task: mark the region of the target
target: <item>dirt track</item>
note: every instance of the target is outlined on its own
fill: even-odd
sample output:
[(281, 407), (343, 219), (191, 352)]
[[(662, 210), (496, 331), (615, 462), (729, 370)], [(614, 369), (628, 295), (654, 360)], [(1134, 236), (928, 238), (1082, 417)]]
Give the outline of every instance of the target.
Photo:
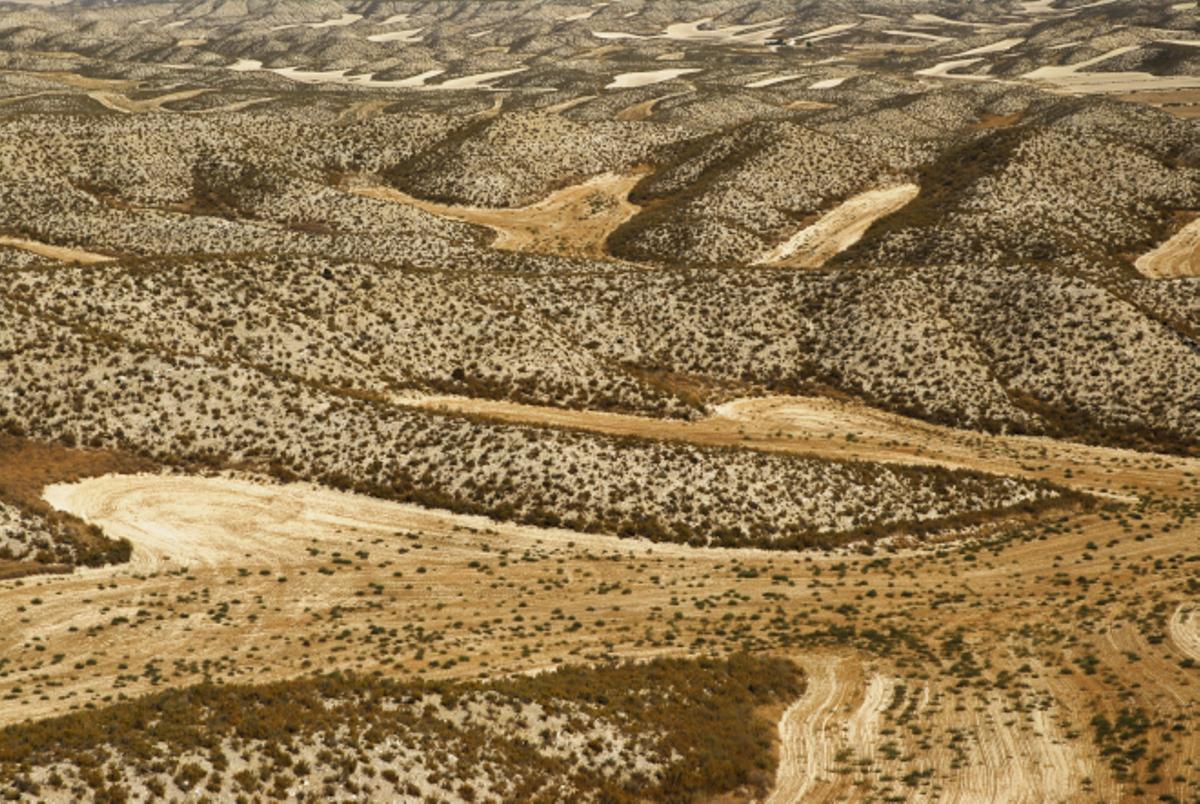
[(832, 457), (973, 469), (999, 474), (1044, 478), (1079, 490), (1125, 501), (1136, 500), (1135, 487), (1157, 492), (1178, 492), (1182, 472), (1200, 473), (1200, 460), (1135, 452), (1032, 436), (999, 436), (935, 425), (856, 403), (820, 397), (766, 397), (736, 400), (717, 407), (713, 415), (698, 421), (663, 420), (623, 414), (524, 405), (505, 401), (449, 396), (407, 396), (396, 401), (413, 406), (482, 415), (502, 421), (577, 428), (612, 434), (667, 439)]

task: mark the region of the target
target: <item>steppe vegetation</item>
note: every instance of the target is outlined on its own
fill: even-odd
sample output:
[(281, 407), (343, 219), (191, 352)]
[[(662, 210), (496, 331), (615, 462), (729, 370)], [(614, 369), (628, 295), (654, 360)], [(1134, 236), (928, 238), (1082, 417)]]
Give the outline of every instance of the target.
[(33, 800), (770, 800), (1196, 801), (1200, 622), (1200, 297), (1196, 216), (1200, 208), (1200, 54), (1195, 5), (1157, 1), (757, 3), (434, 3), (266, 0), (56, 4), (0, 2), (0, 796)]

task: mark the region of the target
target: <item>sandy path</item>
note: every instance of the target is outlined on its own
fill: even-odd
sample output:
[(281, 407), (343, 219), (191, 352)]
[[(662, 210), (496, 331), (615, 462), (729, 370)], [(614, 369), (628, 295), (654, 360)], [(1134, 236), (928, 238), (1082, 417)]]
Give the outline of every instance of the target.
[(1009, 38), (1003, 39), (993, 43), (975, 48), (955, 54), (955, 58), (960, 58), (966, 56), (973, 56), (1007, 51), (1026, 41), (1023, 37)]
[(820, 268), (830, 259), (858, 242), (872, 224), (882, 218), (899, 210), (919, 194), (919, 186), (909, 183), (862, 193), (846, 200), (817, 220), (759, 258), (755, 264), (803, 268)]
[(422, 32), (425, 28), (419, 28), (415, 29), (411, 29), (371, 35), (367, 36), (367, 40), (376, 43), (392, 43), (396, 42), (404, 44), (408, 44), (420, 42), (423, 39)]
[[(779, 722), (780, 756), (775, 786), (767, 802), (840, 801), (863, 798), (862, 782), (893, 780), (912, 770), (932, 769), (940, 783), (935, 795), (924, 789), (917, 798), (943, 801), (1035, 803), (1073, 799), (1083, 788), (1083, 781), (1098, 774), (1095, 752), (1065, 738), (1055, 721), (1058, 713), (1054, 707), (1036, 709), (1025, 716), (1013, 712), (1007, 699), (989, 692), (982, 702), (975, 693), (960, 698), (961, 704), (951, 705), (947, 701), (956, 697), (951, 684), (935, 680), (938, 690), (933, 696), (929, 684), (901, 693), (901, 707), (916, 695), (915, 719), (925, 727), (935, 726), (939, 732), (968, 734), (968, 761), (963, 765), (954, 751), (942, 746), (922, 750), (885, 718), (902, 679), (875, 671), (864, 681), (856, 664), (850, 659), (807, 659), (800, 660), (806, 669), (807, 693), (788, 708)], [(891, 743), (891, 753), (880, 749)]]
[(1184, 604), (1178, 607), (1170, 619), (1168, 625), (1171, 639), (1181, 651), (1194, 660), (1200, 661), (1200, 606)]
[(887, 35), (907, 38), (911, 38), (938, 43), (951, 41), (952, 37), (930, 34), (926, 32), (909, 31), (897, 29), (886, 29), (880, 32)]
[(998, 474), (1049, 479), (1068, 487), (1125, 501), (1136, 500), (1130, 486), (1158, 493), (1179, 493), (1182, 472), (1200, 473), (1200, 460), (1087, 445), (1035, 436), (994, 435), (931, 424), (855, 402), (819, 397), (763, 397), (735, 400), (716, 407), (708, 418), (691, 422), (596, 411), (584, 411), (465, 397), (407, 395), (394, 399), (398, 404), (485, 416), (499, 421), (578, 428), (614, 435), (681, 440), (704, 445), (734, 446), (837, 458), (974, 469)]
[(389, 187), (358, 187), (351, 191), (368, 197), (410, 205), (435, 215), (485, 226), (497, 232), (492, 247), (504, 250), (572, 256), (608, 257), (604, 244), (612, 232), (641, 208), (628, 201), (628, 194), (644, 175), (641, 171), (623, 175), (607, 173), (555, 192), (533, 205), (516, 208), (486, 208), (442, 204), (417, 198)]
[(785, 74), (781, 75), (759, 79), (744, 85), (747, 88), (763, 88), (799, 79), (805, 77), (804, 74)]
[(859, 757), (869, 758), (874, 756), (877, 742), (879, 738), (880, 723), (898, 679), (879, 673), (873, 673), (868, 682), (861, 704), (847, 722), (845, 729), (846, 740)]
[(805, 663), (806, 679), (805, 694), (788, 707), (779, 723), (780, 757), (774, 786), (765, 804), (792, 804), (805, 800), (819, 780), (832, 770), (835, 755), (833, 733), (839, 712), (847, 703), (853, 691), (842, 677), (846, 660), (834, 657)]
[(1200, 277), (1200, 216), (1185, 226), (1173, 236), (1151, 251), (1138, 258), (1135, 262), (1136, 269), (1148, 278)]
[(837, 88), (843, 84), (849, 77), (836, 77), (817, 81), (809, 85), (808, 89), (823, 90)]
[(0, 236), (0, 246), (6, 246), (26, 251), (42, 256), (70, 263), (91, 264), (114, 261), (114, 257), (88, 251), (52, 245), (31, 240), (4, 236)]
[(100, 90), (88, 91), (88, 96), (107, 108), (120, 112), (128, 114), (146, 113), (165, 110), (165, 104), (176, 101), (189, 99), (211, 91), (209, 88), (199, 88), (168, 93), (160, 96), (143, 100), (137, 100), (117, 92)]

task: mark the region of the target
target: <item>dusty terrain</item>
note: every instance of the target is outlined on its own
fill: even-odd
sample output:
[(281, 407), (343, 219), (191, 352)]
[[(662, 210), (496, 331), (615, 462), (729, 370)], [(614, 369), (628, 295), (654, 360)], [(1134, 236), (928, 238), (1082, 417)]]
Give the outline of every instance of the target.
[(605, 244), (609, 235), (638, 211), (638, 207), (628, 201), (628, 195), (645, 171), (628, 175), (604, 174), (555, 192), (535, 204), (520, 208), (496, 209), (440, 204), (414, 197), (389, 187), (356, 187), (353, 191), (363, 196), (410, 205), (435, 215), (488, 227), (497, 234), (490, 244), (495, 248), (512, 251), (552, 255), (603, 258), (607, 256)]
[(0, 1), (0, 748), (0, 795), (12, 800), (859, 801), (1192, 801), (1200, 797), (1200, 347), (1198, 45), (1195, 3), (1072, 0), (818, 3), (451, 3), (231, 0), (102, 4)]

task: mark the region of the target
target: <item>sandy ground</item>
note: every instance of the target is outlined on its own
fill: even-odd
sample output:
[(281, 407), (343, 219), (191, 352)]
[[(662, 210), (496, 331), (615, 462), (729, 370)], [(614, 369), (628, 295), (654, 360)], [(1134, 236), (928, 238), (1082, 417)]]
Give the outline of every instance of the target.
[(865, 192), (846, 200), (794, 235), (759, 258), (755, 264), (802, 268), (819, 268), (830, 259), (858, 242), (874, 222), (899, 210), (919, 194), (919, 186), (910, 183)]
[(1180, 606), (1173, 614), (1169, 622), (1169, 633), (1174, 643), (1181, 651), (1194, 660), (1200, 661), (1200, 606), (1184, 604)]
[(1000, 40), (996, 42), (967, 50), (954, 55), (957, 58), (968, 56), (973, 56), (1008, 51), (1025, 41), (1024, 37), (1014, 37)]
[(661, 34), (643, 35), (617, 31), (592, 31), (592, 35), (598, 38), (608, 40), (635, 39), (663, 39), (693, 43), (702, 43), (751, 46), (765, 46), (783, 27), (784, 18), (780, 17), (763, 22), (714, 28), (710, 26), (713, 18), (705, 18), (689, 22), (670, 23)]
[(360, 195), (411, 205), (436, 215), (486, 226), (497, 233), (492, 247), (505, 250), (574, 256), (606, 257), (605, 242), (613, 231), (638, 211), (639, 207), (628, 201), (628, 194), (644, 174), (636, 172), (628, 175), (603, 174), (551, 194), (541, 201), (526, 207), (497, 209), (448, 205), (419, 199), (388, 187), (359, 187), (352, 190)]
[(112, 91), (96, 90), (88, 92), (88, 96), (107, 108), (127, 114), (145, 113), (165, 110), (165, 104), (176, 101), (189, 99), (211, 91), (208, 87), (177, 91), (144, 100), (132, 99), (126, 95)]
[(625, 107), (616, 113), (615, 119), (622, 121), (640, 121), (649, 119), (653, 112), (654, 106), (663, 101), (687, 93), (673, 93), (666, 95), (660, 96)]
[(842, 677), (843, 660), (836, 657), (824, 657), (804, 664), (807, 683), (806, 693), (786, 710), (779, 725), (780, 756), (774, 788), (766, 800), (767, 804), (789, 804), (809, 800), (815, 786), (826, 780), (833, 769), (836, 743), (832, 731), (851, 694), (851, 689)]
[(951, 41), (951, 37), (931, 34), (925, 32), (909, 31), (894, 29), (886, 29), (881, 32), (887, 35), (901, 37), (918, 39), (938, 43)]
[[(1119, 800), (1124, 794), (1095, 754), (1088, 724), (1097, 706), (1135, 705), (1186, 728), (1166, 755), (1155, 792), (1183, 797), (1191, 787), (1200, 684), (1182, 663), (1198, 646), (1197, 616), (1184, 591), (1190, 566), (1176, 559), (1194, 554), (1200, 523), (1174, 506), (1200, 493), (1200, 461), (1078, 445), (1041, 438), (985, 435), (930, 425), (849, 402), (795, 396), (731, 401), (705, 420), (689, 423), (451, 399), (409, 400), (513, 420), (714, 444), (841, 457), (942, 464), (1051, 480), (1106, 495), (1114, 509), (1057, 514), (1051, 531), (1001, 542), (968, 560), (957, 550), (913, 546), (892, 551), (795, 554), (696, 548), (521, 526), (356, 496), (304, 484), (278, 485), (247, 477), (108, 476), (46, 489), (46, 500), (136, 544), (130, 565), (0, 583), (0, 657), (8, 660), (0, 679), (0, 724), (201, 680), (266, 681), (319, 669), (462, 678), (520, 672), (609, 656), (700, 655), (750, 647), (793, 657), (808, 671), (808, 690), (782, 717), (777, 801), (904, 796), (897, 780), (913, 770), (933, 774), (919, 798), (1032, 801), (1061, 792), (1078, 800)], [(862, 628), (903, 628), (934, 651), (958, 633), (991, 677), (1002, 669), (1020, 681), (1008, 687), (961, 685), (948, 666), (897, 643), (880, 652), (797, 643), (797, 635), (851, 622)], [(1156, 645), (1155, 627), (1131, 615), (1165, 605), (1161, 628), (1171, 639)], [(1103, 672), (1084, 675), (1073, 662), (1093, 655)]]
[[(526, 71), (528, 67), (521, 67), (461, 76), (445, 80), (437, 84), (428, 84), (429, 80), (445, 73), (445, 69), (435, 68), (407, 78), (391, 80), (374, 78), (374, 73), (348, 74), (348, 70), (313, 71), (295, 67), (273, 68), (268, 71), (300, 83), (321, 84), (337, 84), (376, 89), (409, 89), (431, 91), (498, 90), (490, 83), (498, 79)], [(240, 59), (227, 68), (233, 71), (244, 72), (263, 70), (263, 62), (252, 59)]]
[(786, 82), (796, 80), (805, 77), (804, 74), (785, 74), (756, 80), (744, 85), (747, 88), (763, 88)]
[(1056, 91), (1080, 94), (1102, 94), (1193, 89), (1200, 87), (1200, 76), (1179, 75), (1175, 76), (1158, 76), (1142, 72), (1088, 72), (1087, 68), (1132, 51), (1139, 49), (1142, 45), (1129, 45), (1113, 49), (1091, 59), (1070, 65), (1045, 66), (1024, 74), (1022, 78), (1042, 84)]
[(979, 56), (961, 59), (955, 59), (938, 63), (928, 68), (917, 70), (914, 74), (918, 76), (928, 77), (951, 78), (966, 80), (989, 80), (986, 76), (962, 75), (954, 73), (955, 70), (977, 63), (982, 60)]
[(809, 85), (809, 89), (821, 90), (837, 88), (847, 80), (847, 77), (837, 77), (833, 78), (820, 80)]
[(1200, 459), (1155, 455), (1033, 436), (993, 435), (935, 425), (854, 402), (818, 397), (763, 397), (735, 400), (718, 406), (710, 417), (691, 422), (594, 411), (583, 411), (463, 397), (411, 395), (397, 398), (397, 403), (432, 409), (481, 415), (501, 421), (578, 428), (614, 435), (670, 439), (708, 445), (735, 446), (829, 457), (970, 469), (998, 474), (1047, 479), (1079, 490), (1129, 502), (1137, 499), (1131, 487), (1155, 494), (1178, 493), (1181, 475), (1200, 474)]
[(382, 43), (397, 42), (405, 44), (415, 43), (421, 41), (423, 28), (403, 30), (366, 36), (369, 42)]
[(0, 245), (19, 249), (39, 255), (69, 263), (90, 264), (113, 261), (114, 257), (88, 251), (52, 245), (31, 240), (4, 236), (0, 236)]
[(635, 88), (665, 82), (689, 74), (700, 72), (700, 68), (668, 68), (663, 70), (623, 73), (615, 76), (611, 82), (605, 85), (603, 89), (624, 89)]
[(303, 27), (314, 29), (322, 29), (347, 26), (360, 20), (364, 17), (360, 14), (348, 13), (344, 13), (339, 17), (312, 23), (298, 23), (281, 25), (267, 29), (273, 31), (280, 31)]
[(1195, 277), (1200, 276), (1200, 218), (1197, 218), (1182, 228), (1173, 236), (1151, 251), (1138, 258), (1135, 262), (1135, 266), (1140, 273), (1150, 278), (1162, 278)]

